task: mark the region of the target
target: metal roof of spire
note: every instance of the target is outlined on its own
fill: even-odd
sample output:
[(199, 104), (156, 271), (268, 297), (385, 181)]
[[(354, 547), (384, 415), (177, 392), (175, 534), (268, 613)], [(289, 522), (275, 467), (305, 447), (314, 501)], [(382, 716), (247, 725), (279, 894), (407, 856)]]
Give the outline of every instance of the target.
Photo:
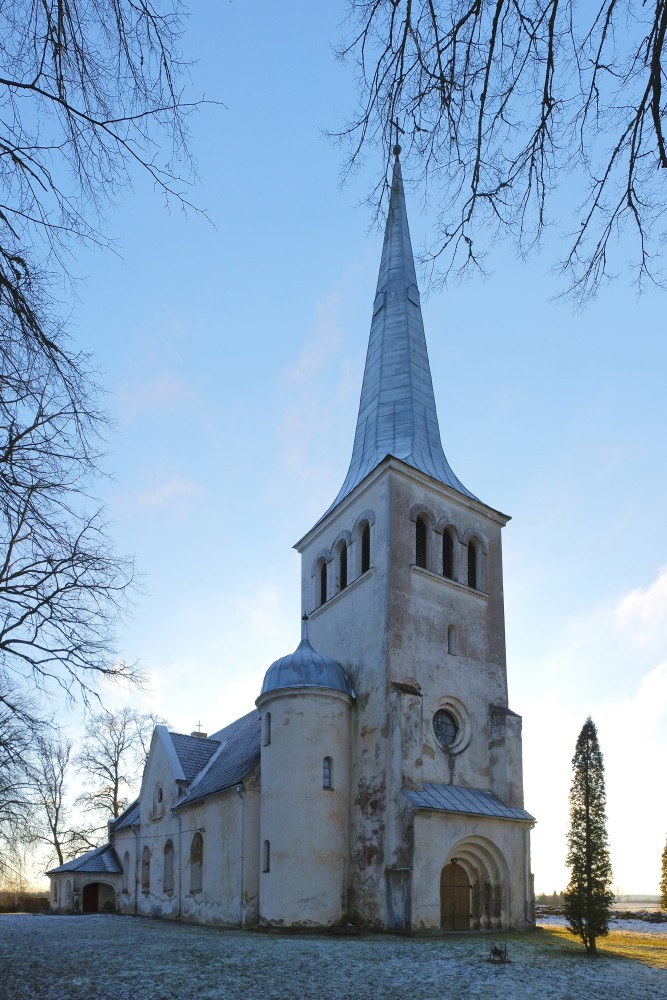
[(330, 510), (342, 500), (388, 456), (392, 456), (468, 497), (477, 499), (455, 476), (446, 459), (441, 442), (421, 311), (420, 299), (410, 238), (399, 155), (400, 147), (396, 145), (391, 192), (357, 423), (350, 467), (343, 485)]

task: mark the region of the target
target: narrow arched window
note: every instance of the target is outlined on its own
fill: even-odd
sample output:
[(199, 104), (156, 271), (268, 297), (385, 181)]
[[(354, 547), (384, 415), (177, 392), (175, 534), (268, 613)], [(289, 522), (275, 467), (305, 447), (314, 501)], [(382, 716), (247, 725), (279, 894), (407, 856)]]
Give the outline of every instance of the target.
[(164, 893), (173, 892), (174, 888), (174, 849), (172, 841), (168, 840), (164, 847), (164, 864), (163, 885)]
[(449, 579), (454, 579), (454, 542), (452, 536), (446, 528), (443, 534), (443, 576)]
[(477, 551), (474, 543), (471, 539), (468, 544), (468, 585), (470, 588), (477, 589), (478, 585), (478, 576)]
[(153, 808), (153, 819), (160, 819), (164, 814), (164, 801), (163, 789), (161, 785), (157, 784), (154, 789)]
[(417, 517), (416, 521), (415, 536), (415, 562), (418, 567), (426, 568), (427, 564), (427, 527), (425, 522), (422, 517)]
[(343, 543), (339, 553), (339, 588), (341, 591), (347, 587), (348, 579), (348, 574), (347, 570), (348, 560), (347, 545)]
[(361, 572), (362, 574), (366, 572), (370, 569), (370, 525), (366, 522), (361, 534)]
[(203, 838), (200, 832), (196, 832), (192, 839), (190, 854), (190, 892), (200, 892), (202, 888), (203, 850)]
[(150, 892), (150, 850), (148, 846), (144, 846), (142, 853), (141, 874), (141, 887), (143, 892)]
[(452, 655), (456, 655), (457, 651), (457, 641), (456, 630), (455, 626), (450, 624), (448, 627), (447, 637), (448, 645), (448, 653)]
[(267, 712), (264, 717), (263, 732), (263, 745), (266, 746), (270, 745), (271, 741), (271, 713)]
[(326, 561), (323, 561), (320, 567), (320, 604), (326, 603), (327, 599), (327, 568)]
[(267, 874), (270, 870), (270, 844), (269, 840), (265, 840), (263, 847), (263, 872)]
[(333, 763), (332, 758), (327, 756), (323, 760), (323, 789), (333, 789)]
[(130, 859), (129, 852), (126, 851), (123, 856), (122, 871), (122, 892), (127, 894), (129, 891), (129, 881)]

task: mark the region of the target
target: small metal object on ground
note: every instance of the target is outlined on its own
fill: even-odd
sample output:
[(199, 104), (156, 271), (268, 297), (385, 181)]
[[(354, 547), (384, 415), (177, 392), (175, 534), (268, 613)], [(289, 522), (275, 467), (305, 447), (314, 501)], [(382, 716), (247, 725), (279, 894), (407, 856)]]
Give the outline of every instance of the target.
[(508, 954), (507, 947), (505, 946), (500, 947), (492, 943), (490, 951), (490, 961), (498, 963), (504, 963), (508, 962)]

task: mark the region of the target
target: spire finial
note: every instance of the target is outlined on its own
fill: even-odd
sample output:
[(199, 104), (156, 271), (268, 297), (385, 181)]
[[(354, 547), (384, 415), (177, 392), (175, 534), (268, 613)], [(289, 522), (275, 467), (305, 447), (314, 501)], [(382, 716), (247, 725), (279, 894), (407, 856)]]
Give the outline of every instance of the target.
[(393, 147), (393, 154), (397, 159), (400, 155), (401, 151), (400, 140), (399, 136), (404, 134), (404, 130), (400, 127), (397, 120), (392, 120), (391, 124), (392, 128), (396, 128), (396, 141)]
[(307, 627), (308, 620), (308, 616), (305, 612), (302, 617), (302, 628), (301, 633), (302, 643), (304, 640), (308, 641), (308, 625)]

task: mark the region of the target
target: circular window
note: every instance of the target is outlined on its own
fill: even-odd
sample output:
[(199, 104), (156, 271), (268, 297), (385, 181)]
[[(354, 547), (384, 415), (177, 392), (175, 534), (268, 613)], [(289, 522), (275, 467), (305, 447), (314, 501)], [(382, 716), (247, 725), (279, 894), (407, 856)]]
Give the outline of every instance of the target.
[(459, 733), (459, 726), (456, 719), (452, 713), (443, 709), (439, 709), (435, 714), (433, 718), (433, 727), (436, 738), (439, 744), (444, 747), (451, 747), (455, 742)]

